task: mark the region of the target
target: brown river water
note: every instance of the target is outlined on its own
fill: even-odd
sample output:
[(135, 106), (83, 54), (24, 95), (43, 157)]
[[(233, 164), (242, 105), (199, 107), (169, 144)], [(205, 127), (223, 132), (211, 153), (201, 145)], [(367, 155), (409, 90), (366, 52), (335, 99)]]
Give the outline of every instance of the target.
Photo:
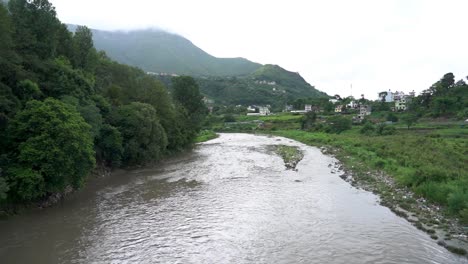
[[(334, 174), (328, 166), (335, 159), (321, 153), (319, 149), (284, 138), (238, 134), (221, 134), (219, 138), (200, 144), (194, 149), (164, 162), (156, 167), (117, 173), (109, 177), (91, 180), (85, 189), (72, 195), (56, 206), (42, 210), (37, 209), (0, 221), (0, 263), (252, 263), (468, 263), (466, 258), (458, 257), (439, 246), (426, 234), (378, 203), (378, 197), (371, 193), (354, 188)], [(305, 154), (296, 171), (286, 170), (282, 159), (271, 151), (271, 145), (281, 144), (298, 146)]]

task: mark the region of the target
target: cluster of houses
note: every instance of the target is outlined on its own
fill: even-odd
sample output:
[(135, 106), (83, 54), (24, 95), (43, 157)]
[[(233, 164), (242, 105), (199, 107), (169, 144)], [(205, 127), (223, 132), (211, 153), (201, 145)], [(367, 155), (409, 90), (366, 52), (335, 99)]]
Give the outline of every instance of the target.
[(256, 80), (255, 82), (256, 84), (260, 84), (271, 85), (271, 86), (276, 85), (276, 82), (274, 81), (260, 80)]
[(264, 116), (269, 115), (271, 114), (270, 110), (271, 106), (270, 105), (262, 106), (258, 106), (254, 105), (252, 106), (248, 106), (247, 109), (247, 115), (252, 116)]
[(167, 76), (176, 77), (180, 76), (174, 73), (168, 73), (162, 72), (158, 73), (154, 72), (145, 72), (149, 75), (162, 76)]
[[(367, 116), (371, 114), (372, 110), (371, 106), (367, 104), (363, 104), (353, 100), (347, 104), (341, 104), (342, 99), (338, 96), (334, 97), (336, 98), (329, 99), (329, 102), (335, 105), (334, 112), (338, 114), (345, 113), (352, 109), (359, 112), (353, 119), (357, 122), (360, 122)], [(309, 104), (305, 104), (304, 109), (302, 110), (294, 110), (292, 105), (286, 105), (285, 111), (298, 114), (303, 114), (309, 112), (322, 113), (325, 111), (321, 107)]]
[[(337, 95), (333, 98), (329, 99), (329, 102), (335, 105), (334, 112), (338, 114), (345, 113), (350, 113), (357, 112), (357, 115), (353, 117), (353, 121), (360, 122), (372, 113), (372, 109), (371, 105), (361, 102), (366, 102), (366, 100), (358, 100), (360, 101), (352, 100), (348, 104), (341, 103), (344, 101)], [(414, 91), (408, 94), (408, 95), (403, 92), (396, 91), (392, 93), (390, 89), (389, 91), (380, 92), (378, 95), (381, 102), (394, 102), (394, 106), (392, 107), (392, 111), (403, 111), (407, 110), (407, 104), (414, 95)], [(294, 109), (293, 105), (286, 105), (284, 111), (287, 112), (299, 114), (304, 114), (308, 112), (323, 113), (324, 111), (320, 106), (305, 104), (304, 109), (296, 110)], [(252, 116), (265, 116), (271, 114), (270, 105), (263, 106), (255, 105), (247, 106), (247, 115)], [(212, 111), (214, 101), (205, 97), (203, 100), (208, 107), (211, 113)], [(257, 81), (258, 83), (271, 85), (275, 85), (275, 82)], [(364, 99), (364, 95), (360, 96)]]
[(378, 96), (381, 102), (393, 102), (396, 104), (392, 107), (392, 111), (406, 111), (407, 109), (407, 103), (415, 96), (415, 92), (414, 91), (410, 92), (407, 96), (404, 92), (398, 91), (393, 92), (390, 90), (387, 91), (379, 92)]

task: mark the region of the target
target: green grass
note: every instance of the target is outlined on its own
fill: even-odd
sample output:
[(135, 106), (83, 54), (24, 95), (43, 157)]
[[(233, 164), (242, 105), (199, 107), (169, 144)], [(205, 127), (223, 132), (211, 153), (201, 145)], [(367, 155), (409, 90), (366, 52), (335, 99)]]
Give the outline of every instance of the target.
[(199, 143), (207, 141), (218, 137), (218, 135), (214, 132), (210, 130), (203, 130), (199, 132), (199, 133), (195, 139), (195, 143)]

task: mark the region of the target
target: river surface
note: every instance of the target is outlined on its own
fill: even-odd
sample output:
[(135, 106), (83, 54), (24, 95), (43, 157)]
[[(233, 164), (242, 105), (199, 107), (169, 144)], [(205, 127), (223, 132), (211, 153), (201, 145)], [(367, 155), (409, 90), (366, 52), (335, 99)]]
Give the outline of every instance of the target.
[[(35, 210), (0, 221), (0, 263), (267, 263), (468, 263), (467, 259), (451, 254), (422, 232), (378, 203), (378, 198), (371, 193), (354, 188), (334, 174), (328, 166), (334, 159), (321, 153), (318, 149), (284, 138), (238, 134), (222, 134), (219, 138), (201, 144), (194, 149), (152, 168), (116, 173), (110, 177), (92, 180), (90, 184), (58, 205), (44, 210)], [(296, 171), (286, 170), (282, 159), (273, 153), (270, 146), (280, 144), (299, 146), (305, 154)]]

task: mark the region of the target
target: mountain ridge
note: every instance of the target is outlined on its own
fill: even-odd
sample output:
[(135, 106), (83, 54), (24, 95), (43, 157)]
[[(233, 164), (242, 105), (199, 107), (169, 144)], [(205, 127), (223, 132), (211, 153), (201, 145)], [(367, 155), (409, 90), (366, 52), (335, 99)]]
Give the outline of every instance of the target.
[[(111, 31), (92, 29), (95, 47), (99, 50), (104, 50), (112, 58), (121, 63), (139, 67), (148, 72), (163, 73), (173, 73), (181, 75), (204, 76), (236, 76), (249, 74), (254, 71), (262, 65), (241, 57), (229, 58), (219, 58), (211, 55), (195, 45), (191, 41), (180, 35), (151, 27), (150, 29), (143, 29), (124, 31)], [(68, 25), (70, 31), (74, 31), (77, 25)]]
[[(295, 99), (303, 97), (323, 97), (328, 96), (308, 83), (299, 73), (288, 71), (277, 65), (269, 64), (264, 65), (252, 62), (244, 58), (217, 58), (204, 51), (182, 36), (155, 28), (125, 31), (109, 31), (92, 29), (95, 47), (99, 50), (104, 50), (107, 55), (118, 62), (138, 67), (149, 73), (163, 82), (170, 88), (171, 84), (170, 76), (174, 74), (181, 75), (189, 75), (195, 77), (203, 94), (221, 104), (259, 104), (284, 105), (286, 100)], [(69, 30), (74, 31), (77, 26), (69, 25)]]

